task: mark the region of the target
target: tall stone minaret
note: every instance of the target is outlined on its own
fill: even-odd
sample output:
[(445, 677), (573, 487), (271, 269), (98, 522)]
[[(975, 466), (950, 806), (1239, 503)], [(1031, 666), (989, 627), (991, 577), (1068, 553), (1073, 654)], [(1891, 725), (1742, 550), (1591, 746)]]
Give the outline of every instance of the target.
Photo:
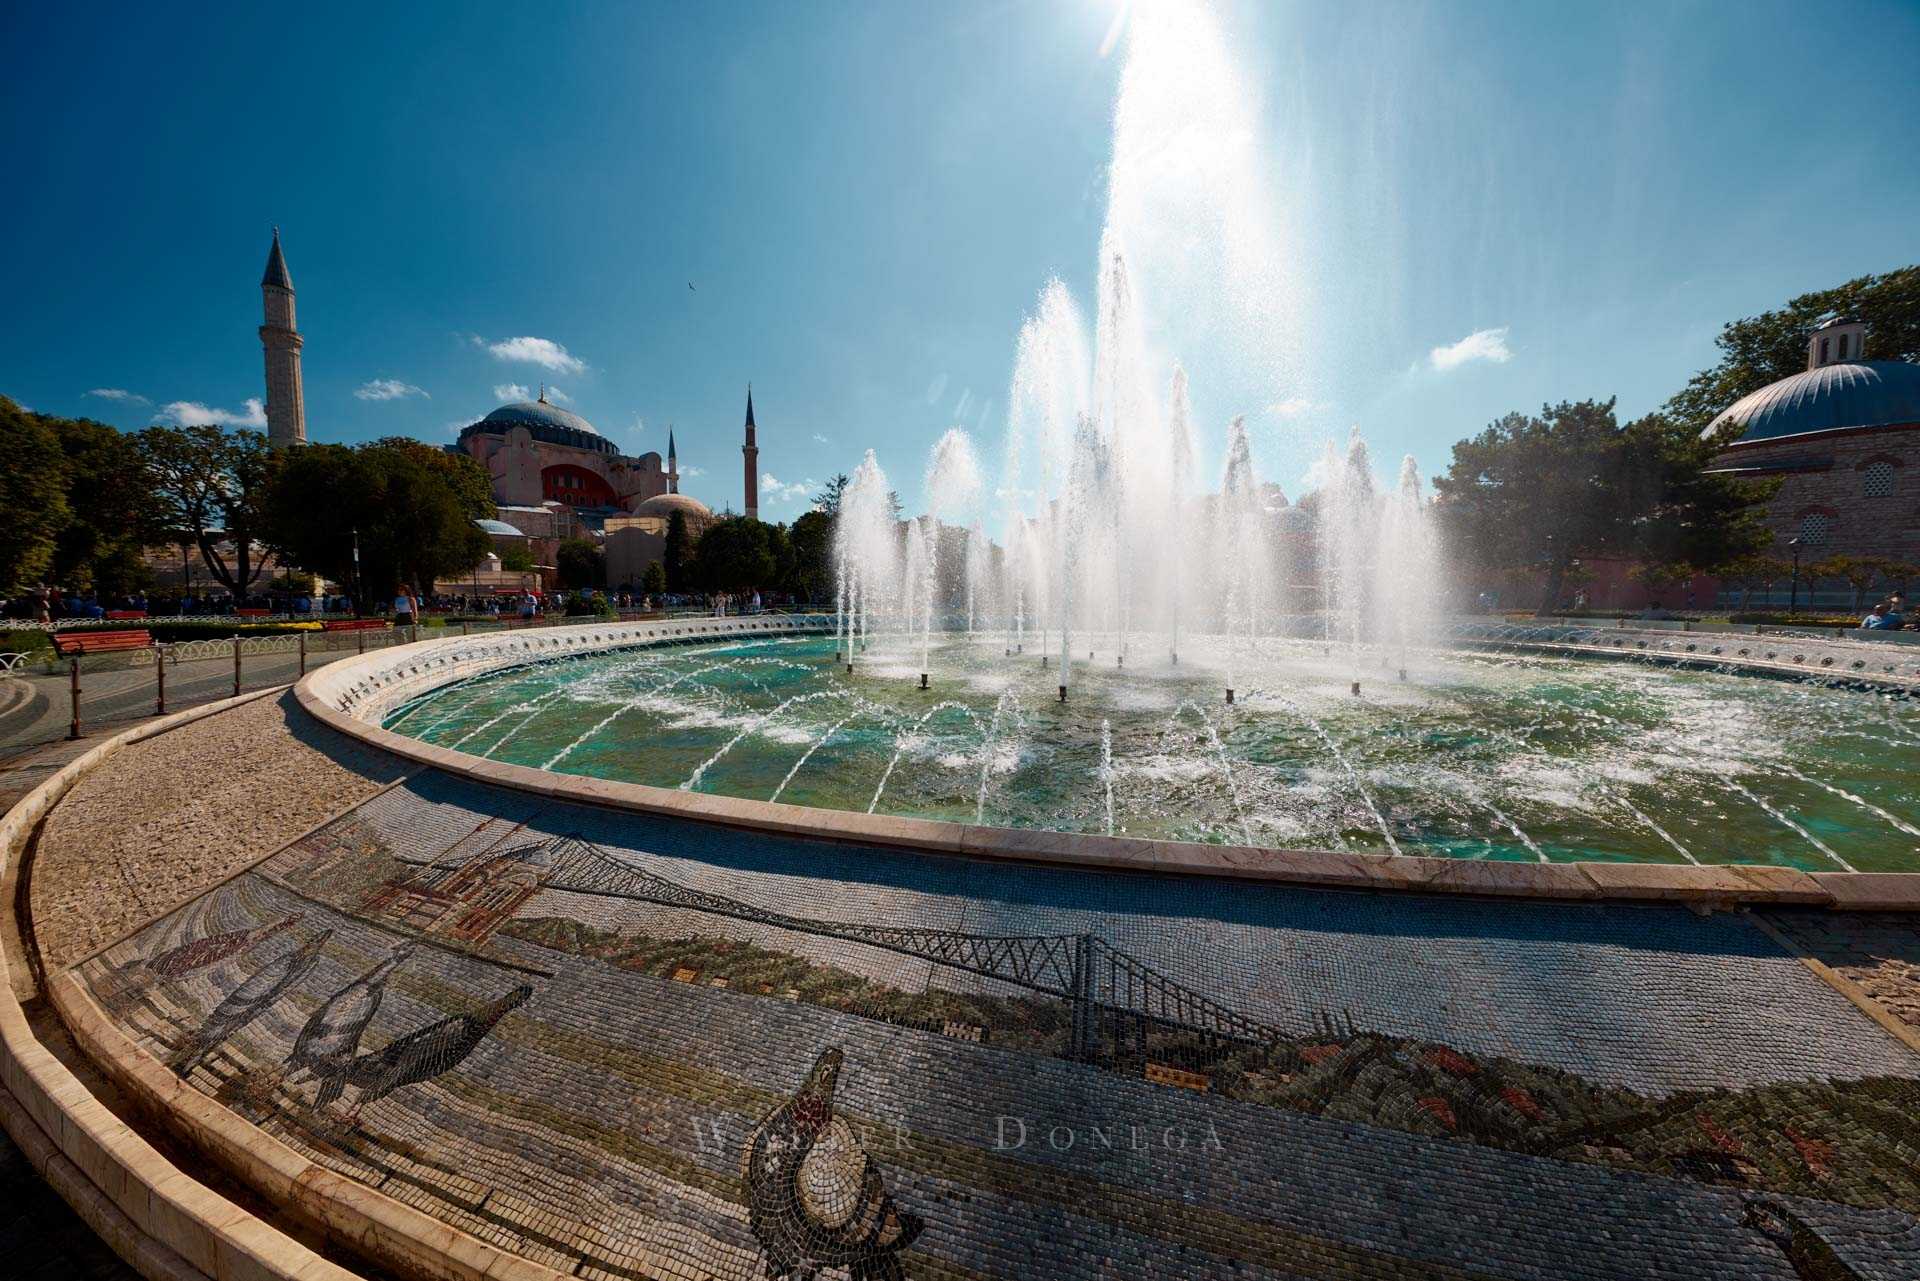
[(678, 482), (677, 455), (673, 430), (670, 425), (669, 438), (669, 447), (667, 457), (667, 480), (669, 493), (678, 493)]
[(276, 228), (262, 281), (265, 323), (259, 329), (265, 356), (267, 433), (270, 445), (277, 447), (306, 443), (306, 432), (300, 350), (304, 342), (296, 327), (294, 291)]
[(750, 383), (748, 387), (745, 428), (745, 442), (743, 447), (745, 482), (745, 514), (749, 520), (758, 520), (758, 483), (756, 429)]

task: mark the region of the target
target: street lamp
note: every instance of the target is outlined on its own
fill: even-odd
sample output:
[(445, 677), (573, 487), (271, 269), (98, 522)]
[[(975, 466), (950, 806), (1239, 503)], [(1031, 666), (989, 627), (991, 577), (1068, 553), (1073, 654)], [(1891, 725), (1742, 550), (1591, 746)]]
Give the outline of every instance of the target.
[(1788, 546), (1792, 551), (1793, 558), (1790, 585), (1789, 622), (1796, 609), (1797, 605), (1797, 582), (1800, 564), (1800, 556), (1801, 540), (1796, 537), (1788, 541)]

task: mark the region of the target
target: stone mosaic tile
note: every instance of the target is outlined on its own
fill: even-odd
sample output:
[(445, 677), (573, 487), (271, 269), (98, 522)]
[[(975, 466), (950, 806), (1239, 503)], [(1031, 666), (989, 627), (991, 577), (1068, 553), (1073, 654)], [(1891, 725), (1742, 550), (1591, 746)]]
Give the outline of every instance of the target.
[(1920, 1059), (1743, 918), (1673, 908), (1480, 902), (1001, 866), (755, 835), (568, 806), (427, 773), (385, 793), (79, 966), (78, 974), (118, 1022), (195, 1086), (326, 1164), (497, 1245), (580, 1276), (616, 1278), (1415, 1278), (1920, 1278)]

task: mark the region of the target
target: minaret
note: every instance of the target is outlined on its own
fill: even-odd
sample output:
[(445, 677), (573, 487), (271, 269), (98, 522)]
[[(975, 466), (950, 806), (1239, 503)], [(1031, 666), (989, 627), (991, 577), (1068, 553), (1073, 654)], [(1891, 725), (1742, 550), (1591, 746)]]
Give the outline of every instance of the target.
[(745, 428), (745, 442), (743, 447), (745, 482), (745, 515), (750, 520), (758, 520), (758, 484), (756, 431), (750, 383), (748, 389)]
[(294, 291), (275, 226), (271, 249), (261, 284), (264, 304), (264, 323), (259, 330), (265, 354), (267, 437), (274, 447), (306, 443), (306, 433), (300, 351), (304, 341), (296, 328)]
[(677, 455), (673, 430), (670, 425), (669, 436), (669, 447), (667, 455), (667, 480), (669, 493), (678, 493)]

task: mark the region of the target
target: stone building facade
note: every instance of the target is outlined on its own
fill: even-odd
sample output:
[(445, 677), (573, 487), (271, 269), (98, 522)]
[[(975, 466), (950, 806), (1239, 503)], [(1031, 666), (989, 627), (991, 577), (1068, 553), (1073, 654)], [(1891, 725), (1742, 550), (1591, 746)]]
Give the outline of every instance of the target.
[(1710, 436), (1733, 435), (1714, 465), (1723, 474), (1781, 480), (1764, 518), (1776, 536), (1772, 555), (1814, 563), (1834, 556), (1879, 557), (1920, 565), (1920, 364), (1864, 359), (1865, 325), (1838, 319), (1816, 330), (1809, 339), (1808, 369), (1745, 397), (1724, 411), (1708, 429)]

